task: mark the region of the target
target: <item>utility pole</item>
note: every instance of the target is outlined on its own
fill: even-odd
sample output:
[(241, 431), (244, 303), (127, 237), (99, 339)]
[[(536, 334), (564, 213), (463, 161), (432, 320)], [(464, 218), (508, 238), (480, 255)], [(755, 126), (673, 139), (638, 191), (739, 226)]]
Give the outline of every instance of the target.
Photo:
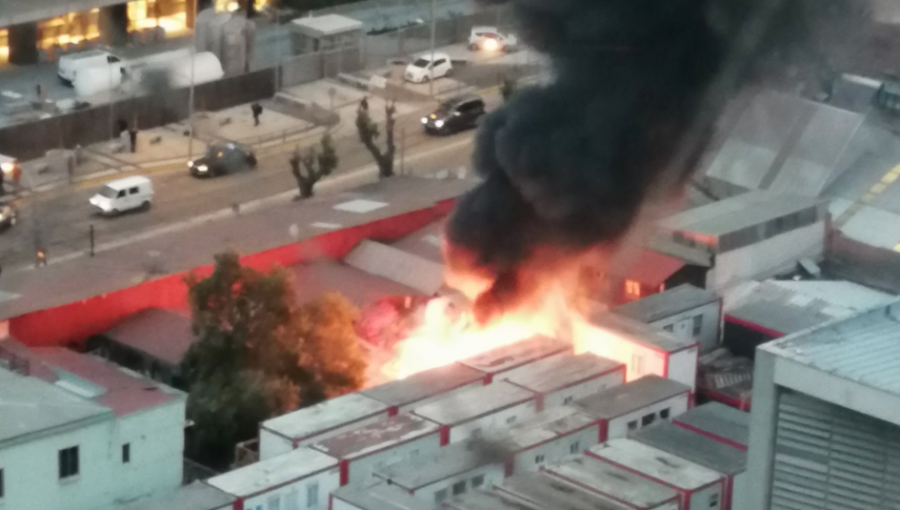
[(199, 0), (194, 0), (195, 4), (195, 8), (194, 24), (190, 50), (191, 58), (190, 86), (189, 91), (189, 129), (188, 152), (188, 161), (192, 161), (192, 154), (194, 131), (194, 109), (195, 67), (196, 41), (197, 34), (196, 17)]
[(281, 38), (282, 34), (280, 22), (280, 6), (275, 7), (276, 31), (276, 38), (275, 47), (276, 55), (275, 78), (275, 93), (279, 92), (280, 88), (280, 78), (281, 72), (280, 68), (282, 64), (281, 59)]
[(434, 96), (434, 77), (433, 73), (434, 69), (434, 65), (436, 40), (436, 23), (435, 12), (436, 0), (431, 0), (431, 32), (430, 36), (431, 42), (431, 73), (429, 81), (429, 96), (433, 98)]

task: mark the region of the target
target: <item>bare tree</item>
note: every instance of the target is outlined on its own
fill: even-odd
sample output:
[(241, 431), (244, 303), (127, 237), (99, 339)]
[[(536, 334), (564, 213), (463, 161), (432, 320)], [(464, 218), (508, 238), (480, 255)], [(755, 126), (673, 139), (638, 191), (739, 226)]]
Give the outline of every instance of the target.
[(314, 196), (314, 185), (324, 177), (329, 175), (337, 168), (339, 161), (332, 137), (326, 133), (320, 141), (321, 148), (311, 147), (303, 156), (297, 148), (290, 159), (291, 172), (296, 180), (299, 192), (298, 199), (305, 199)]
[(396, 149), (394, 132), (396, 122), (395, 115), (396, 111), (395, 102), (386, 102), (385, 109), (386, 116), (385, 125), (385, 147), (383, 151), (376, 142), (380, 135), (379, 127), (371, 118), (367, 107), (360, 107), (357, 114), (356, 125), (360, 139), (372, 155), (379, 169), (379, 176), (383, 178), (392, 177), (394, 173), (394, 160)]

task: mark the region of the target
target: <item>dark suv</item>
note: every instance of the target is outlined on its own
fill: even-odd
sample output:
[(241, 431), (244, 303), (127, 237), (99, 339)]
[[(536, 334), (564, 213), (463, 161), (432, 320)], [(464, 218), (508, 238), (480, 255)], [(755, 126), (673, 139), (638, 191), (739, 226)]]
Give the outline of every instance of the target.
[(257, 164), (256, 156), (251, 150), (232, 143), (222, 145), (216, 144), (210, 146), (204, 156), (188, 163), (192, 175), (196, 177), (202, 177), (215, 176), (242, 170), (255, 168)]
[(445, 102), (434, 112), (427, 116), (422, 118), (422, 123), (426, 132), (434, 134), (451, 133), (477, 126), (479, 120), (486, 112), (484, 100), (480, 97), (475, 95), (468, 95), (451, 99)]

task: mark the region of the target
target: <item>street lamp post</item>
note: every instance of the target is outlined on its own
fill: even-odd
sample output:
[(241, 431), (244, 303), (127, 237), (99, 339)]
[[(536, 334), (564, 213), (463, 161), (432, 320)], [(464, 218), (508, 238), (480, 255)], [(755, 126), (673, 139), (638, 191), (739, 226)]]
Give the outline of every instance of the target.
[(429, 81), (429, 96), (433, 98), (434, 96), (434, 76), (433, 72), (434, 70), (435, 48), (436, 44), (435, 40), (436, 36), (436, 27), (435, 10), (436, 0), (431, 0), (431, 32), (430, 36), (431, 50), (431, 73)]
[(189, 95), (189, 129), (188, 152), (188, 161), (192, 161), (192, 154), (194, 131), (194, 106), (195, 74), (195, 65), (196, 43), (197, 32), (196, 19), (196, 9), (198, 2), (195, 5), (195, 9), (194, 24), (190, 51), (191, 57), (190, 66), (191, 64)]

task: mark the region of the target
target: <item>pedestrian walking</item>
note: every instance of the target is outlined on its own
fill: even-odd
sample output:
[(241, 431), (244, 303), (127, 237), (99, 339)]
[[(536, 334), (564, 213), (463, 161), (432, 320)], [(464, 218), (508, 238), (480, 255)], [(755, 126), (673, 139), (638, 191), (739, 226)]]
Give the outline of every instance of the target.
[(259, 120), (262, 113), (263, 109), (258, 103), (254, 103), (251, 105), (251, 109), (254, 120), (254, 126), (259, 126), (260, 122)]
[(368, 113), (369, 109), (369, 105), (367, 96), (364, 96), (361, 101), (360, 104), (360, 110), (366, 113)]
[(67, 159), (66, 157), (67, 170), (70, 184), (74, 181), (74, 174), (76, 165), (75, 162), (75, 157), (74, 153), (68, 155)]
[(47, 266), (47, 258), (46, 249), (42, 248), (38, 248), (36, 251), (36, 261), (35, 268), (42, 266)]

